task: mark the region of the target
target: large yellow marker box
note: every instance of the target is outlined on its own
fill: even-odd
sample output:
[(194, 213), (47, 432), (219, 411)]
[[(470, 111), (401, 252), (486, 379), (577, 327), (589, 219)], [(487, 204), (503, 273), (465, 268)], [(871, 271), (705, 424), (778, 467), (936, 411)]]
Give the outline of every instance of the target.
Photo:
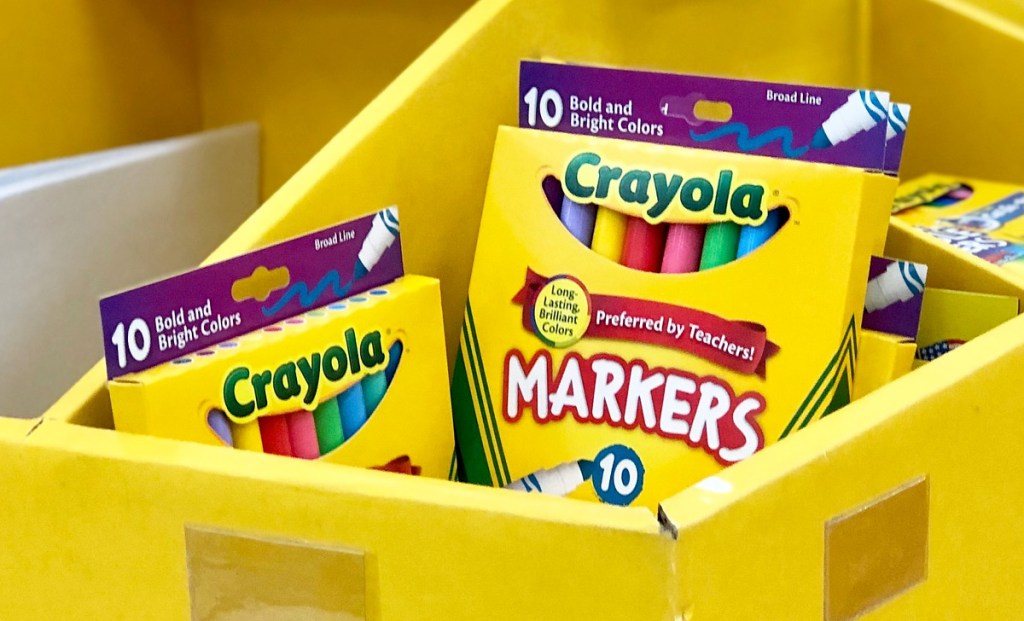
[[(660, 501), (849, 403), (870, 256), (882, 249), (895, 178), (856, 168), (502, 127), (496, 145), (453, 383), (453, 396), (460, 453), (470, 482), (506, 486), (526, 476), (521, 487), (624, 505), (636, 503), (655, 509)], [(540, 188), (547, 175), (561, 179), (567, 197), (657, 225), (758, 225), (775, 209), (788, 209), (791, 219), (769, 242), (738, 260), (707, 270), (682, 274), (653, 273), (620, 265), (582, 244), (559, 221)], [(574, 482), (544, 491), (544, 475), (527, 476), (551, 468), (563, 469)]]

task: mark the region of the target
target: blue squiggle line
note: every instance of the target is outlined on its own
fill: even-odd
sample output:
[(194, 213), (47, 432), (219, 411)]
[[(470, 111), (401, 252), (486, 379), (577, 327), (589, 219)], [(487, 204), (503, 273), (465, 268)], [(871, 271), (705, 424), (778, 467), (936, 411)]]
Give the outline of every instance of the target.
[(743, 122), (732, 122), (715, 128), (702, 135), (691, 129), (690, 138), (697, 142), (708, 142), (735, 133), (737, 146), (744, 152), (756, 151), (776, 140), (780, 141), (782, 150), (787, 157), (796, 158), (804, 154), (809, 149), (808, 145), (794, 149), (792, 129), (785, 126), (779, 126), (771, 129), (757, 136), (751, 137), (749, 133), (749, 129)]
[(352, 286), (352, 282), (341, 286), (339, 272), (332, 270), (323, 276), (315, 288), (310, 292), (305, 282), (299, 281), (294, 284), (284, 293), (280, 299), (269, 308), (265, 307), (261, 309), (264, 315), (269, 317), (277, 313), (295, 297), (298, 296), (301, 308), (305, 309), (313, 305), (327, 288), (331, 287), (335, 295), (339, 298), (345, 297)]

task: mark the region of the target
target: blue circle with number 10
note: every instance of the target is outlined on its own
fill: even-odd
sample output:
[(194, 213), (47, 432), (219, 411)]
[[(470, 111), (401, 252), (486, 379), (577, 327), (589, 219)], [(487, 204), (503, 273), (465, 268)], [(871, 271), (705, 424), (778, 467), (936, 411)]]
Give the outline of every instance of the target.
[(624, 445), (612, 445), (600, 451), (595, 459), (592, 480), (596, 492), (601, 501), (610, 504), (624, 506), (631, 504), (642, 491), (645, 471), (642, 463), (636, 452)]

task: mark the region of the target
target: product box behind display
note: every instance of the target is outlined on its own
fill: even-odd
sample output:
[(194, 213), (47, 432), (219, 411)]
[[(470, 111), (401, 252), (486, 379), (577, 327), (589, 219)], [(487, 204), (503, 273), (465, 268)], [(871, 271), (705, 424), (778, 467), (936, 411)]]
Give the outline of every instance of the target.
[[(17, 421), (0, 425), (0, 481), (10, 502), (0, 531), (3, 616), (22, 619), (78, 618), (207, 618), (194, 593), (208, 593), (203, 584), (190, 584), (190, 560), (208, 558), (208, 530), (363, 555), (343, 574), (356, 584), (365, 576), (365, 597), (333, 605), (353, 618), (384, 619), (676, 619), (699, 620), (851, 618), (864, 611), (869, 619), (1010, 618), (1024, 606), (1017, 555), (1024, 538), (1008, 508), (1024, 503), (1024, 485), (1012, 473), (1024, 466), (1014, 439), (1023, 433), (1016, 371), (1024, 361), (1024, 320), (1016, 319), (871, 394), (744, 462), (661, 503), (660, 521), (647, 511), (473, 487), (111, 432), (110, 405), (99, 366), (62, 397), (32, 433)], [(1006, 60), (1024, 52), (1020, 24), (985, 8), (952, 2), (798, 2), (785, 14), (762, 2), (710, 5), (643, 3), (635, 10), (659, 12), (640, 34), (630, 30), (618, 3), (486, 1), (473, 8), (211, 257), (214, 261), (357, 214), (358, 204), (402, 204), (408, 270), (442, 278), (449, 353), (457, 346), (471, 261), (476, 234), (496, 125), (514, 123), (515, 68), (520, 58), (549, 56), (576, 61), (815, 83), (883, 83), (916, 108), (904, 166), (910, 174), (933, 169), (1000, 178), (1020, 177), (1019, 160), (1011, 156), (1024, 128), (983, 122), (1003, 115), (1005, 102), (1021, 98), (1024, 82), (1006, 78)], [(929, 285), (950, 287), (953, 280), (971, 280), (977, 289), (1024, 296), (1015, 280), (982, 276), (953, 256), (933, 255)], [(886, 255), (918, 260), (924, 244), (891, 232)], [(269, 42), (257, 38), (231, 48), (236, 58), (254, 68)], [(327, 611), (316, 593), (289, 602), (271, 601), (269, 610)], [(225, 611), (272, 592), (254, 587), (246, 600), (225, 595)], [(936, 88), (931, 66), (946, 67), (943, 88)], [(963, 424), (966, 413), (985, 412), (984, 424)], [(569, 588), (554, 587), (583, 569), (588, 573)], [(295, 71), (316, 71), (313, 53)], [(676, 43), (683, 28), (689, 38), (684, 54)], [(134, 575), (131, 590), (109, 587)]]

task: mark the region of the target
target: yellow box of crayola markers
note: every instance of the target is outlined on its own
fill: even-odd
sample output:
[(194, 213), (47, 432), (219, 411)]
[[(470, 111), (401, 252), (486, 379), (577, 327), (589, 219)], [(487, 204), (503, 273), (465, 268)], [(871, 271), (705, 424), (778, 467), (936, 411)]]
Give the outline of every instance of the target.
[[(895, 179), (855, 168), (502, 128), (495, 149), (453, 383), (453, 401), (459, 450), (469, 481), (527, 490), (545, 486), (533, 473), (549, 469), (562, 474), (556, 492), (613, 503), (656, 506), (659, 501), (728, 465), (741, 460), (849, 401), (869, 257), (882, 249)], [(770, 209), (787, 208), (790, 220), (773, 239), (746, 257), (707, 271), (672, 275), (633, 270), (613, 262), (577, 242), (550, 207), (540, 184), (547, 175), (558, 178), (567, 197), (656, 223), (761, 223)]]
[(438, 280), (408, 275), (371, 291), (299, 315), (210, 348), (140, 372), (120, 376), (108, 383), (115, 421), (119, 430), (311, 459), (417, 473), (447, 479), (451, 468), (453, 447)]
[(938, 174), (930, 174), (900, 184), (893, 207), (893, 227), (900, 237), (914, 236), (941, 251), (960, 253), (964, 259), (984, 268), (989, 274), (1001, 270), (1006, 277), (1024, 278), (1024, 186)]

